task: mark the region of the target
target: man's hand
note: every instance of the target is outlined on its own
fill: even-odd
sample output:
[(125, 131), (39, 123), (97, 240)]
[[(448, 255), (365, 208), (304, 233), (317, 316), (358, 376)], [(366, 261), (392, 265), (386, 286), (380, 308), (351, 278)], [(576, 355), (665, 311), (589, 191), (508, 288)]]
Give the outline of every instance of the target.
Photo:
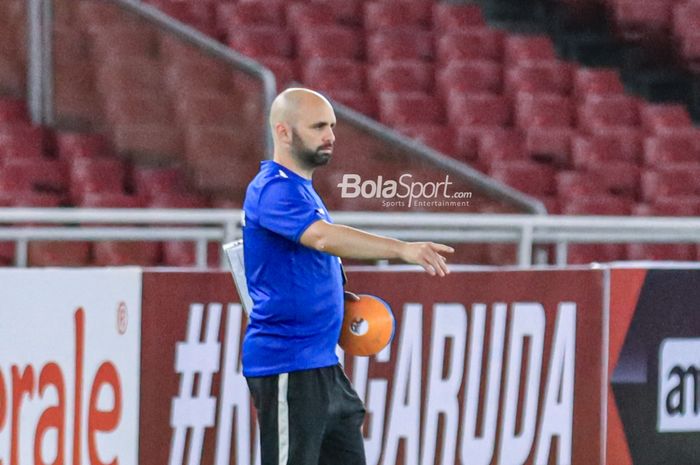
[(432, 276), (438, 275), (442, 277), (450, 273), (446, 263), (446, 258), (440, 253), (453, 253), (454, 249), (448, 246), (431, 242), (408, 242), (402, 244), (400, 252), (400, 258), (407, 263), (417, 264), (423, 267)]
[(345, 302), (356, 302), (360, 300), (360, 297), (356, 294), (352, 292), (348, 291), (344, 291), (344, 298)]

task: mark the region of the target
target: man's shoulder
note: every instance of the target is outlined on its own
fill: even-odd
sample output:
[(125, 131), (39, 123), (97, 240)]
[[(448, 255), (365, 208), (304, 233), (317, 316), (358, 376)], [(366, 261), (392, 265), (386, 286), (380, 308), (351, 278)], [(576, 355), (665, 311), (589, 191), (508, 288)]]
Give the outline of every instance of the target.
[(261, 172), (252, 180), (247, 189), (244, 204), (244, 210), (257, 209), (271, 202), (275, 203), (279, 200), (294, 201), (308, 198), (308, 194), (302, 184), (289, 177), (282, 169), (269, 172)]

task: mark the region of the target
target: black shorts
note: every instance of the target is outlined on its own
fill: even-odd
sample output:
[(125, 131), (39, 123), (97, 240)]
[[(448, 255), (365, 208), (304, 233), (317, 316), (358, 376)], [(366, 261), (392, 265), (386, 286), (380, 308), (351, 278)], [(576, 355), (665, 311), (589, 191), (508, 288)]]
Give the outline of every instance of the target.
[(365, 465), (364, 446), (361, 430), (366, 410), (340, 365), (262, 377), (246, 377), (257, 412), (261, 439), (261, 465)]

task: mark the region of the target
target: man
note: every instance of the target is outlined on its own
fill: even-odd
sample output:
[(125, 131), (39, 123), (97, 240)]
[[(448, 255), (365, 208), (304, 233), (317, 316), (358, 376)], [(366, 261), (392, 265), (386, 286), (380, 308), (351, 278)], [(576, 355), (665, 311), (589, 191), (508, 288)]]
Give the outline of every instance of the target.
[(427, 242), (409, 243), (334, 224), (311, 182), (313, 171), (331, 160), (335, 138), (333, 132), (336, 120), (332, 107), (322, 95), (307, 89), (291, 88), (278, 95), (271, 106), (270, 121), (274, 143), (274, 160), (262, 161), (260, 171), (248, 187), (244, 204), (244, 253), (247, 283), (253, 306), (243, 345), (243, 368), (258, 415), (261, 433), (262, 465), (365, 464), (361, 427), (366, 410), (339, 365), (335, 350), (343, 317), (344, 297), (344, 277), (339, 257), (366, 259), (397, 259), (420, 265), (431, 275), (443, 276), (449, 272), (443, 253), (452, 253), (451, 247)]

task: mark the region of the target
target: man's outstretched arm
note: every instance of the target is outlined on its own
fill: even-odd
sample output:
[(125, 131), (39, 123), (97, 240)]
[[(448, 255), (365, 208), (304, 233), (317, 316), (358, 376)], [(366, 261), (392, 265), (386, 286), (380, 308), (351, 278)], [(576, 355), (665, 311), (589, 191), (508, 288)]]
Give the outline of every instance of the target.
[(348, 226), (332, 224), (320, 219), (307, 228), (300, 238), (302, 244), (313, 249), (345, 258), (366, 259), (370, 260), (383, 259), (399, 259), (409, 263), (421, 265), (430, 275), (444, 276), (449, 273), (443, 253), (451, 253), (455, 250), (446, 245), (429, 242), (406, 242), (391, 238), (368, 233)]

